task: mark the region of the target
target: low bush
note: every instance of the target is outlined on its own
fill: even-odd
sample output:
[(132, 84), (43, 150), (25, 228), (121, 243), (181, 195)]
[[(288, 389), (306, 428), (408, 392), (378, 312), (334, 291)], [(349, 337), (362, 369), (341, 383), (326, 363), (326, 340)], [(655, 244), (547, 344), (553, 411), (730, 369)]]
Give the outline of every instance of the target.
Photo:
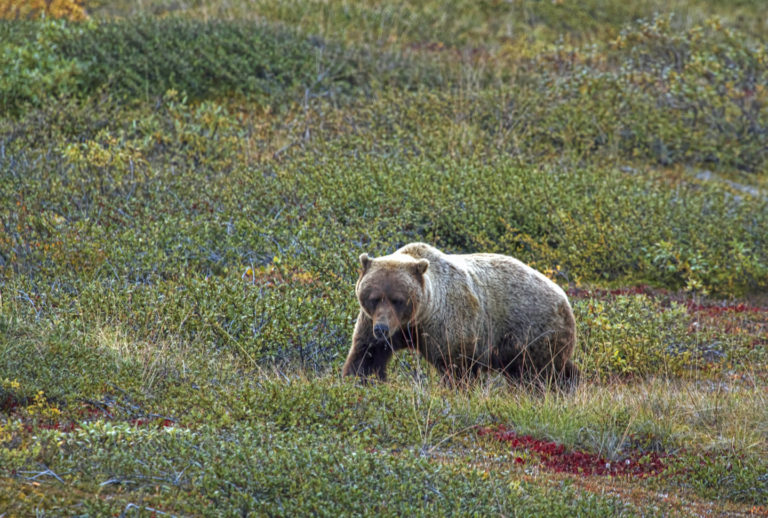
[(64, 56), (59, 52), (56, 41), (71, 31), (82, 33), (78, 25), (69, 26), (62, 22), (53, 21), (45, 23), (6, 22), (0, 19), (0, 114), (18, 115), (25, 105), (41, 105), (51, 98), (77, 94), (77, 78), (83, 67), (76, 59)]
[(768, 155), (764, 143), (768, 133), (768, 118), (764, 109), (768, 99), (768, 49), (765, 43), (754, 41), (737, 31), (727, 29), (715, 21), (680, 32), (673, 28), (668, 18), (656, 18), (650, 21), (627, 26), (606, 49), (585, 52), (563, 48), (544, 58), (554, 70), (560, 70), (551, 84), (544, 114), (537, 118), (540, 131), (566, 148), (573, 148), (583, 153), (593, 153), (605, 148), (628, 159), (651, 160), (663, 165), (678, 163), (711, 164), (754, 172), (763, 170)]
[(197, 21), (193, 19), (140, 17), (136, 19), (79, 23), (52, 20), (33, 24), (0, 23), (0, 33), (9, 37), (0, 47), (0, 69), (3, 79), (0, 83), (0, 110), (16, 115), (24, 111), (26, 106), (41, 106), (45, 98), (66, 96), (84, 98), (107, 91), (114, 97), (124, 101), (141, 100), (152, 102), (170, 90), (175, 90), (191, 100), (210, 98), (248, 98), (274, 110), (315, 97), (335, 99), (369, 92), (372, 86), (391, 82), (436, 84), (442, 81), (439, 70), (425, 62), (405, 77), (401, 70), (413, 61), (403, 56), (348, 50), (315, 37), (300, 36), (290, 30), (256, 22)]
[(84, 0), (0, 0), (0, 20), (19, 20), (34, 19), (44, 17), (59, 18), (63, 18), (74, 21), (79, 21), (88, 18), (84, 8)]

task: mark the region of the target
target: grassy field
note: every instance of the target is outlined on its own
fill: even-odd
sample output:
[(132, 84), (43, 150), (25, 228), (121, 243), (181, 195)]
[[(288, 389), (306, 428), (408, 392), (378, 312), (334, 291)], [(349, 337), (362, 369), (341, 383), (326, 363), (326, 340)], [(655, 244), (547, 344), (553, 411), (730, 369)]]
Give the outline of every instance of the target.
[[(483, 1), (149, 0), (25, 2), (0, 0), (0, 123), (0, 516), (617, 516), (768, 516), (768, 29), (762, 0), (538, 0)], [(361, 386), (340, 376), (358, 307), (354, 294), (360, 252), (380, 256), (417, 239), (451, 252), (487, 251), (511, 254), (541, 270), (566, 289), (574, 306), (580, 339), (574, 358), (584, 377), (574, 394), (540, 393), (489, 375), (464, 391), (443, 387), (431, 367), (408, 351), (396, 356), (389, 383)]]

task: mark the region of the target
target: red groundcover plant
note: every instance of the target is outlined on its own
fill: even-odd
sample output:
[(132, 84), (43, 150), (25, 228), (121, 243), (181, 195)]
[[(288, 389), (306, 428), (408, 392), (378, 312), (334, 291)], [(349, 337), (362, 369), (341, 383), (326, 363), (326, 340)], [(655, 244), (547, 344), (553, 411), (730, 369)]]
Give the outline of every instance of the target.
[[(479, 428), (477, 432), (480, 437), (488, 435), (499, 441), (507, 443), (515, 450), (524, 450), (535, 453), (540, 457), (542, 465), (551, 470), (560, 473), (567, 473), (585, 476), (621, 476), (642, 477), (658, 475), (666, 468), (664, 460), (669, 456), (655, 452), (638, 452), (627, 455), (616, 461), (611, 461), (597, 454), (581, 451), (569, 451), (561, 444), (534, 438), (528, 435), (519, 435), (515, 432), (507, 429), (503, 424), (494, 428), (486, 427)], [(525, 462), (521, 457), (517, 457), (514, 462), (521, 464)]]

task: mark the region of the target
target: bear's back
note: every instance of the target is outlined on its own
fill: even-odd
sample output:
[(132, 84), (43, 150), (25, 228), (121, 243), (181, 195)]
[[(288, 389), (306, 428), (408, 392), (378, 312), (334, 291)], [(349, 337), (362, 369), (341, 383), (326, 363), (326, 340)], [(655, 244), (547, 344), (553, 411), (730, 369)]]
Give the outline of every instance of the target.
[[(466, 307), (448, 312), (453, 313), (457, 310), (461, 313), (479, 311), (483, 318), (506, 322), (514, 327), (529, 325), (535, 328), (545, 325), (555, 317), (563, 305), (570, 307), (566, 294), (557, 284), (538, 271), (513, 257), (495, 253), (445, 254), (436, 248), (424, 243), (411, 243), (396, 251), (419, 259), (424, 258), (431, 262), (426, 274), (432, 281), (432, 288), (437, 296), (432, 299), (432, 304), (457, 304), (461, 300)], [(447, 308), (431, 308), (439, 313), (445, 313)]]
[(513, 257), (494, 253), (446, 254), (426, 243), (414, 242), (404, 246), (395, 252), (405, 254), (418, 259), (424, 258), (430, 261), (431, 271), (444, 275), (450, 271), (454, 280), (462, 280), (466, 276), (469, 283), (479, 291), (491, 290), (496, 293), (511, 291), (515, 298), (535, 296), (551, 299), (567, 300), (565, 293), (555, 282), (533, 268)]

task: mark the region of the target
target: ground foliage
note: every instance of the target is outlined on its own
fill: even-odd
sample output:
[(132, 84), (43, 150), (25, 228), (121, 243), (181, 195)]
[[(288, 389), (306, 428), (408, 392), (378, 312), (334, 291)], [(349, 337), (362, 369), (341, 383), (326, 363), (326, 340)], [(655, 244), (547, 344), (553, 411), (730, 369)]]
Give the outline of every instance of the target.
[[(9, 513), (179, 515), (415, 514), (442, 515), (662, 515), (706, 512), (765, 514), (768, 495), (767, 329), (768, 249), (767, 48), (761, 2), (674, 1), (452, 2), (165, 2), (56, 2), (11, 16), (13, 2), (0, 4), (10, 21), (0, 22), (0, 467), (0, 509)], [(338, 379), (357, 309), (353, 291), (359, 253), (385, 254), (412, 240), (428, 241), (450, 252), (488, 251), (512, 254), (537, 267), (568, 290), (577, 317), (583, 385), (573, 395), (542, 394), (489, 377), (461, 392), (440, 387), (431, 369), (408, 353), (398, 355), (391, 384), (362, 387)]]

